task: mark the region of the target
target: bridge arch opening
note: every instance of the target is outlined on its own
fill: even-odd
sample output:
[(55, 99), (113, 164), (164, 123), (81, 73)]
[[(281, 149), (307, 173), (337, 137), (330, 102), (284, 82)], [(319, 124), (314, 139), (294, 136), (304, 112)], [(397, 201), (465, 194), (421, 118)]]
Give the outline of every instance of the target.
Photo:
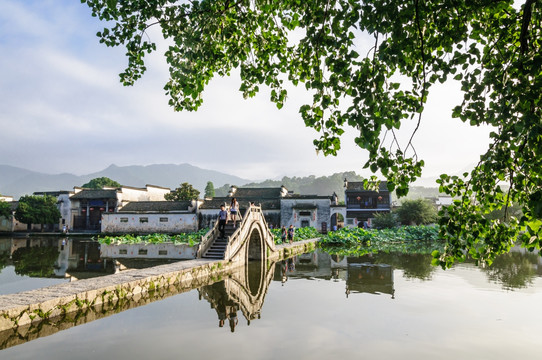
[(264, 260), (263, 251), (264, 248), (263, 243), (263, 239), (260, 232), (258, 228), (254, 228), (251, 233), (248, 244), (247, 253), (247, 260)]

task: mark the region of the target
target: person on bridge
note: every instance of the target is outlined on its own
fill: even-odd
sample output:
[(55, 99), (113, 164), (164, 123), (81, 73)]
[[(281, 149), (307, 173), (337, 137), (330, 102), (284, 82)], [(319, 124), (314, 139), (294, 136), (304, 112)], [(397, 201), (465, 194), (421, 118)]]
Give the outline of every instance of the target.
[(239, 210), (239, 204), (236, 199), (237, 198), (232, 198), (230, 208), (230, 212), (231, 218), (233, 222), (233, 227), (235, 228), (236, 226), (237, 214)]
[(225, 227), (228, 215), (227, 211), (225, 210), (225, 206), (221, 204), (220, 209), (218, 216), (219, 222), (218, 229), (220, 232), (221, 239), (225, 237)]
[(286, 227), (284, 226), (282, 226), (281, 231), (281, 240), (283, 244), (286, 243), (287, 233)]
[(290, 225), (288, 230), (288, 234), (287, 236), (290, 244), (294, 243), (293, 242), (295, 230), (293, 226), (294, 225)]

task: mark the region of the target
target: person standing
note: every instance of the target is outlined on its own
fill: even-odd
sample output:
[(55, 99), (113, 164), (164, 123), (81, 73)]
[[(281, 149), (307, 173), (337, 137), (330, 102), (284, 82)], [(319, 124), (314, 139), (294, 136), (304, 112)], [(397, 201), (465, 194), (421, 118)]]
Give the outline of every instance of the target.
[(282, 226), (281, 231), (281, 240), (283, 244), (286, 243), (287, 233), (286, 227), (284, 226)]
[(230, 212), (231, 218), (233, 222), (233, 227), (235, 228), (236, 226), (237, 214), (239, 210), (239, 204), (236, 199), (237, 198), (232, 198), (230, 208)]
[(295, 229), (294, 231), (294, 229), (293, 225), (290, 225), (288, 230), (287, 235), (290, 244), (294, 243), (293, 242)]
[(221, 205), (220, 209), (222, 209), (219, 211), (218, 218), (219, 222), (218, 229), (220, 232), (221, 238), (224, 238), (225, 236), (225, 227), (227, 219), (228, 214), (226, 210), (224, 205)]

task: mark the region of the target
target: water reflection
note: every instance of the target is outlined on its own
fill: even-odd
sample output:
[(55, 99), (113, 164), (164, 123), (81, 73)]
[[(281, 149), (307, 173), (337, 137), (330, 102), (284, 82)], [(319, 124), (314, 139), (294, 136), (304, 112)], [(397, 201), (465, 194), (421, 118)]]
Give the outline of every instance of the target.
[(489, 280), (498, 284), (502, 284), (503, 288), (509, 290), (526, 288), (533, 284), (535, 278), (542, 275), (542, 258), (538, 254), (526, 252), (524, 249), (513, 249), (513, 251), (497, 257), (491, 266), (485, 266), (481, 268), (487, 275)]
[[(403, 278), (430, 281), (438, 268), (431, 265), (431, 254), (414, 254), (395, 252), (370, 253), (360, 256), (334, 255), (318, 249), (316, 252), (295, 257), (284, 261), (278, 264), (276, 281), (281, 281), (283, 286), (290, 277), (321, 279), (339, 281), (344, 281), (346, 297), (352, 293), (389, 294), (393, 298), (395, 294), (394, 283), (394, 270), (401, 270)], [(529, 287), (537, 276), (542, 276), (542, 258), (538, 254), (526, 252), (523, 248), (514, 248), (511, 252), (497, 257), (492, 265), (480, 267), (490, 282), (500, 284), (504, 290), (511, 290)], [(467, 260), (468, 265), (475, 262)], [(461, 267), (465, 265), (456, 264)]]
[[(235, 332), (244, 320), (249, 326), (252, 321), (264, 318), (264, 302), (273, 280), (285, 287), (298, 285), (291, 279), (316, 279), (338, 283), (349, 303), (363, 295), (383, 295), (394, 300), (397, 292), (408, 291), (404, 286), (397, 288), (396, 280), (401, 285), (400, 278), (421, 280), (425, 282), (431, 282), (435, 272), (442, 274), (442, 270), (430, 266), (430, 256), (415, 254), (411, 255), (396, 253), (368, 254), (361, 256), (334, 255), (318, 250), (312, 253), (300, 255), (277, 263), (263, 262), (251, 262), (246, 266), (222, 273), (219, 278), (205, 278), (189, 284), (177, 284), (148, 293), (136, 298), (122, 300), (112, 304), (106, 304), (80, 312), (68, 314), (62, 317), (0, 333), (0, 349), (9, 347), (56, 333), (62, 330), (157, 301), (182, 293), (196, 289), (200, 301), (207, 301), (216, 315), (216, 323), (209, 325)], [(497, 259), (492, 267), (486, 267), (481, 270), (487, 277), (489, 282), (498, 282), (506, 289), (514, 289), (528, 287), (542, 271), (542, 261), (537, 255), (519, 252), (513, 252)], [(82, 266), (95, 256), (95, 252), (90, 250), (90, 244), (62, 241), (55, 248), (53, 240), (53, 246), (48, 246), (59, 251), (57, 259), (47, 259), (47, 269), (53, 261), (53, 268), (60, 273), (70, 270), (70, 266)], [(35, 251), (33, 247), (24, 246), (8, 246), (12, 258), (18, 249), (25, 249), (21, 253)], [(29, 273), (35, 273), (32, 266), (23, 267)], [(469, 272), (457, 272), (456, 276), (468, 276)], [(457, 267), (466, 267), (463, 263)]]
[(393, 268), (391, 265), (379, 262), (377, 258), (371, 254), (358, 257), (350, 257), (342, 255), (331, 255), (318, 249), (316, 252), (301, 255), (282, 261), (277, 266), (277, 273), (281, 274), (275, 277), (275, 281), (281, 281), (283, 286), (289, 278), (297, 278), (318, 279), (338, 281), (343, 281), (345, 284), (345, 296), (347, 297), (351, 294), (363, 293), (376, 294), (388, 294), (393, 298), (395, 297)]
[(247, 322), (249, 326), (252, 320), (261, 319), (261, 312), (269, 286), (274, 276), (275, 268), (275, 263), (255, 262), (250, 262), (244, 267), (242, 267), (233, 272), (224, 280), (210, 285), (204, 286), (198, 289), (199, 297), (208, 301), (217, 314), (219, 327), (224, 327), (227, 321), (231, 332), (234, 332), (239, 322), (238, 315), (239, 310)]
[(43, 278), (67, 278), (74, 279), (95, 276), (91, 273), (113, 273), (113, 264), (102, 260), (100, 256), (100, 244), (89, 239), (78, 239), (49, 237), (27, 237), (25, 238), (0, 238), (0, 271), (7, 266), (14, 266), (16, 275)]
[[(89, 237), (78, 237), (74, 238), (66, 237), (0, 237), (0, 295), (8, 290), (12, 293), (29, 290), (51, 285), (51, 280), (47, 281), (38, 279), (65, 279), (72, 281), (106, 275), (125, 270), (150, 267), (165, 263), (172, 262), (168, 260), (134, 259), (107, 260), (101, 258), (100, 244)], [(23, 281), (29, 277), (35, 279), (31, 284)], [(10, 283), (9, 289), (3, 289), (3, 283)]]

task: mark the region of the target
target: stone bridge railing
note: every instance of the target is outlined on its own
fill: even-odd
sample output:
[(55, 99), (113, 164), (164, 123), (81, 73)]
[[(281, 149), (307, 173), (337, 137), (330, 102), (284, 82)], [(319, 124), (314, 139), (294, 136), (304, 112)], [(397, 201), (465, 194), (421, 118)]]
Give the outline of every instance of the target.
[(202, 237), (196, 256), (197, 258), (201, 258), (204, 253), (208, 250), (213, 243), (216, 238), (218, 238), (219, 232), (218, 228), (219, 222), (217, 219), (212, 229), (203, 236)]
[(254, 228), (258, 223), (261, 231), (260, 235), (262, 236), (262, 247), (269, 248), (272, 252), (276, 251), (273, 235), (269, 229), (265, 220), (261, 206), (257, 206), (251, 205), (246, 211), (244, 216), (238, 229), (230, 236), (228, 246), (226, 250), (224, 260), (230, 260), (237, 256), (241, 250), (245, 248), (246, 243), (250, 240), (250, 237)]

